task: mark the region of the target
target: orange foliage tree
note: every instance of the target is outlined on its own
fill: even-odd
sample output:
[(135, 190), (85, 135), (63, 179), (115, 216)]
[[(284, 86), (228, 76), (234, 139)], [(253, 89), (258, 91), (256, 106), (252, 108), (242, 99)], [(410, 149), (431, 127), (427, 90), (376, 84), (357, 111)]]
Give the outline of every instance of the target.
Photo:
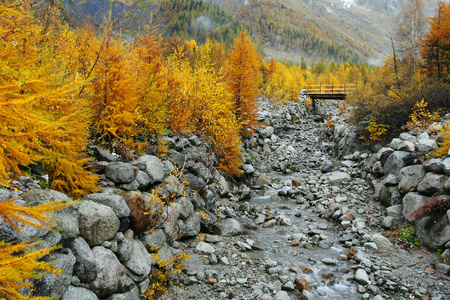
[(103, 29), (102, 38), (104, 44), (101, 46), (102, 52), (95, 68), (95, 77), (92, 81), (90, 88), (92, 93), (91, 98), (91, 107), (93, 114), (93, 128), (94, 135), (100, 136), (107, 144), (118, 142), (122, 142), (130, 147), (133, 143), (132, 137), (136, 133), (135, 124), (134, 111), (137, 106), (137, 91), (138, 83), (136, 75), (137, 71), (133, 66), (136, 61), (122, 42), (118, 39), (111, 36), (113, 33), (113, 25), (111, 21), (105, 20)]
[(426, 71), (430, 74), (436, 75), (445, 82), (450, 82), (450, 3), (441, 0), (438, 4), (436, 15), (429, 19), (430, 27), (429, 32), (425, 34), (424, 38), (421, 41), (421, 54), (425, 62)]
[(85, 156), (87, 124), (85, 121), (88, 115), (85, 101), (77, 95), (83, 82), (74, 74), (69, 74), (61, 68), (61, 58), (57, 48), (53, 47), (56, 36), (52, 30), (58, 24), (51, 19), (55, 15), (50, 7), (45, 18), (38, 18), (33, 15), (28, 2), (5, 1), (1, 3), (0, 28), (0, 151), (0, 184), (7, 185), (12, 172), (21, 173), (20, 167), (39, 161), (43, 162), (49, 173), (53, 188), (57, 188), (77, 197), (94, 190), (98, 178), (90, 173), (83, 167), (90, 161)]
[(258, 106), (256, 100), (259, 86), (262, 80), (262, 76), (260, 70), (262, 63), (262, 59), (256, 48), (256, 46), (250, 39), (244, 31), (241, 31), (238, 38), (235, 39), (235, 43), (231, 49), (225, 75), (229, 88), (233, 95), (233, 99), (236, 107), (236, 116), (242, 127), (241, 134), (251, 134), (257, 128), (258, 124), (256, 117)]

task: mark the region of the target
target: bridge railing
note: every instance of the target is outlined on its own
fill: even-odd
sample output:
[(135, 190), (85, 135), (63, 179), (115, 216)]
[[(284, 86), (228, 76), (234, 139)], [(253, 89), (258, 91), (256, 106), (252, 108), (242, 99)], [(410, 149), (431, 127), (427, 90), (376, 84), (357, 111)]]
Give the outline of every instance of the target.
[(358, 85), (357, 83), (353, 84), (343, 84), (333, 85), (335, 84), (327, 85), (308, 85), (307, 90), (308, 94), (343, 94), (347, 93), (356, 89)]

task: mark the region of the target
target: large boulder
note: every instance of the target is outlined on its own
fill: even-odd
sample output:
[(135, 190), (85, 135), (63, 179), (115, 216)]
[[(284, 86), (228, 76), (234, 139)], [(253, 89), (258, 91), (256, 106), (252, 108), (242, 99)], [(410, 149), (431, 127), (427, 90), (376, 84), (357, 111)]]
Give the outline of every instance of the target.
[(398, 188), (400, 192), (405, 193), (412, 191), (414, 191), (422, 180), (425, 175), (425, 171), (422, 165), (411, 165), (413, 166), (408, 166), (401, 169), (398, 176), (399, 180)]
[(246, 234), (248, 234), (248, 231), (238, 220), (230, 218), (226, 218), (228, 219), (221, 220), (220, 223), (215, 225), (213, 231), (214, 234), (224, 236), (236, 236)]
[(166, 241), (166, 235), (165, 235), (163, 230), (161, 229), (157, 229), (157, 230), (149, 234), (144, 235), (141, 239), (142, 242), (146, 248), (149, 252), (155, 252), (162, 248)]
[(444, 175), (436, 174), (434, 173), (427, 173), (426, 174), (423, 179), (420, 183), (417, 188), (417, 191), (426, 195), (430, 195), (430, 196), (436, 193), (444, 190), (445, 183), (447, 179), (448, 178)]
[(425, 246), (431, 249), (435, 250), (447, 244), (450, 240), (450, 221), (449, 223), (450, 210), (436, 221), (429, 225), (427, 223), (430, 217), (425, 217), (418, 221), (416, 225), (416, 234), (421, 243)]
[(186, 227), (183, 236), (186, 237), (194, 237), (200, 232), (201, 228), (201, 216), (199, 212), (194, 212), (192, 215), (187, 218), (184, 222)]
[(142, 281), (150, 274), (151, 268), (154, 263), (152, 256), (148, 253), (144, 245), (141, 241), (137, 240), (132, 240), (133, 246), (133, 250), (131, 253), (131, 258), (124, 263), (127, 269), (127, 273), (129, 277), (133, 279), (133, 281), (138, 282)]
[(158, 157), (151, 155), (143, 155), (138, 158), (138, 161), (145, 162), (146, 166), (145, 172), (151, 176), (151, 178), (155, 181), (150, 184), (162, 182), (164, 177), (164, 166), (160, 159)]
[(69, 249), (66, 248), (54, 254), (53, 253), (54, 260), (53, 266), (60, 274), (57, 275), (53, 274), (46, 274), (35, 282), (34, 287), (35, 287), (34, 294), (36, 296), (59, 297), (65, 292), (70, 285), (72, 277), (73, 272), (73, 268), (76, 261), (75, 257)]
[(439, 147), (438, 146), (435, 140), (429, 138), (429, 136), (427, 132), (424, 132), (417, 137), (417, 147), (418, 151), (422, 152), (427, 151), (435, 150)]
[(96, 246), (92, 250), (95, 256), (98, 274), (95, 280), (90, 283), (90, 289), (100, 298), (108, 296), (123, 289), (126, 285), (127, 280), (126, 277), (126, 269), (120, 262), (114, 253), (110, 250), (100, 246)]
[(403, 201), (403, 208), (402, 212), (404, 217), (409, 221), (412, 222), (416, 221), (416, 218), (412, 217), (411, 214), (417, 209), (427, 202), (430, 199), (427, 197), (414, 192), (410, 192), (404, 196)]
[(397, 176), (399, 172), (405, 165), (403, 158), (408, 155), (408, 152), (400, 151), (396, 151), (392, 153), (391, 153), (387, 159), (386, 160), (383, 166), (384, 172), (385, 175), (392, 174)]
[(130, 164), (122, 162), (112, 162), (110, 163), (109, 163), (105, 170), (105, 173), (106, 177), (115, 183), (119, 184), (132, 182), (135, 178), (136, 177), (137, 169)]
[(94, 293), (88, 289), (82, 287), (78, 287), (70, 286), (68, 288), (63, 295), (62, 294), (61, 300), (96, 300), (100, 299)]
[[(60, 238), (64, 241), (71, 240), (79, 235), (79, 227), (78, 220), (77, 205), (71, 205), (61, 210), (56, 211), (51, 214), (56, 220), (55, 224), (56, 224), (61, 235)], [(34, 206), (35, 205), (47, 203), (57, 200), (63, 200), (68, 199), (68, 196), (58, 191), (50, 190), (33, 189), (21, 196), (21, 200), (28, 205)], [(40, 236), (44, 236), (46, 231), (37, 229), (28, 228), (22, 231), (23, 232), (19, 235), (24, 237), (24, 239), (28, 239), (28, 236), (35, 237), (31, 235)], [(45, 246), (53, 246), (60, 242), (59, 241), (55, 241), (54, 245), (48, 244)]]
[(96, 263), (95, 256), (93, 252), (87, 243), (81, 236), (73, 240), (70, 246), (76, 259), (76, 262), (74, 266), (74, 274), (79, 278), (81, 282), (88, 283), (94, 280), (97, 276), (97, 268)]
[(110, 207), (87, 200), (89, 201), (80, 202), (78, 209), (79, 217), (79, 224), (80, 234), (90, 246), (100, 245), (102, 243), (107, 240), (112, 239), (119, 229), (120, 225), (120, 222), (116, 215)]
[(118, 218), (128, 217), (130, 214), (130, 210), (125, 200), (122, 196), (116, 194), (106, 193), (97, 193), (91, 194), (85, 196), (82, 200), (88, 200), (104, 205), (111, 207), (114, 212)]
[(151, 201), (150, 199), (154, 200), (156, 206), (156, 201), (157, 197), (150, 195), (147, 197), (139, 191), (130, 191), (123, 195), (126, 203), (130, 210), (130, 228), (137, 234), (145, 231), (149, 227), (150, 223), (150, 219), (152, 216), (151, 212), (156, 212), (162, 210), (163, 204), (160, 200), (159, 205), (154, 211), (152, 208)]
[(443, 160), (439, 158), (432, 158), (434, 159), (429, 159), (424, 162), (423, 161), (423, 166), (426, 172), (439, 173), (441, 173), (443, 165), (442, 164)]
[(379, 150), (376, 155), (377, 159), (377, 160), (381, 162), (381, 165), (385, 165), (384, 164), (387, 159), (394, 151), (393, 149), (389, 147), (386, 147)]
[(327, 175), (326, 175), (329, 181), (330, 185), (339, 185), (345, 181), (349, 181), (350, 179), (350, 175), (346, 173), (338, 171), (333, 171), (335, 172), (327, 173)]

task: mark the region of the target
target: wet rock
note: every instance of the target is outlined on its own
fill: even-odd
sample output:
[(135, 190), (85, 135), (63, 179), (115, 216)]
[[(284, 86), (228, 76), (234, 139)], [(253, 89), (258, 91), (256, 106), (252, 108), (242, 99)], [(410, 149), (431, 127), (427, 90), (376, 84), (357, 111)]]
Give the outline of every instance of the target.
[(78, 208), (79, 218), (79, 226), (80, 234), (90, 246), (100, 245), (105, 241), (114, 237), (118, 230), (120, 225), (120, 222), (116, 215), (110, 207), (90, 201), (85, 201), (80, 203)]

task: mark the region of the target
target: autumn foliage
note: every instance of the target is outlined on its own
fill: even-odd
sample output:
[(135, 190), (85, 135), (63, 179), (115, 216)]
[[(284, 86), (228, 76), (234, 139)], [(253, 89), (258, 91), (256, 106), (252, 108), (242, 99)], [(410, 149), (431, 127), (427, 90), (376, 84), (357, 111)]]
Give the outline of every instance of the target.
[(245, 134), (253, 133), (258, 124), (255, 119), (258, 107), (256, 103), (256, 99), (258, 92), (258, 87), (262, 82), (262, 78), (259, 71), (262, 64), (262, 60), (261, 56), (257, 51), (256, 46), (250, 39), (244, 31), (241, 31), (232, 48), (229, 55), (229, 61), (225, 75), (228, 83), (229, 89), (232, 94), (236, 109), (235, 115), (242, 126), (242, 133)]

